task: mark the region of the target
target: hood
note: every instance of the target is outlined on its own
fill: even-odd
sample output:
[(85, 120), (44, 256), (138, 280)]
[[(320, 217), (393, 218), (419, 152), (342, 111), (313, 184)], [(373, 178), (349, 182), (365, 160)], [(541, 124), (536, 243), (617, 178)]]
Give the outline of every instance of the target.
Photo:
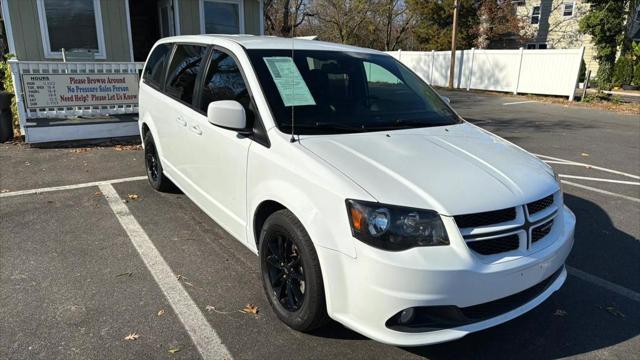
[(454, 215), (495, 210), (519, 205), (539, 199), (560, 189), (550, 167), (535, 157), (509, 142), (467, 123), (457, 125), (383, 132), (310, 136), (301, 138), (300, 144), (338, 169), (368, 192), (378, 201), (383, 203), (435, 210), (444, 215)]

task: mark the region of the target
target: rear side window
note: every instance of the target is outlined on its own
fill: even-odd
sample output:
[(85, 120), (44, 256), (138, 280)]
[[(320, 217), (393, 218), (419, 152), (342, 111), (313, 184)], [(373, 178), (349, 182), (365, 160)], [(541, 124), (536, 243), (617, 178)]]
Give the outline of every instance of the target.
[(250, 96), (240, 70), (234, 58), (223, 52), (214, 49), (212, 58), (203, 83), (203, 88), (201, 93), (200, 110), (206, 114), (209, 103), (222, 100), (235, 100), (242, 104), (248, 116), (251, 116), (250, 105), (251, 101)]
[(153, 51), (148, 60), (144, 71), (143, 78), (144, 82), (156, 87), (160, 87), (164, 79), (164, 72), (173, 44), (159, 44)]
[(165, 90), (166, 94), (183, 102), (188, 104), (192, 104), (195, 86), (201, 63), (206, 55), (207, 49), (205, 46), (193, 45), (177, 45), (177, 46), (168, 69)]

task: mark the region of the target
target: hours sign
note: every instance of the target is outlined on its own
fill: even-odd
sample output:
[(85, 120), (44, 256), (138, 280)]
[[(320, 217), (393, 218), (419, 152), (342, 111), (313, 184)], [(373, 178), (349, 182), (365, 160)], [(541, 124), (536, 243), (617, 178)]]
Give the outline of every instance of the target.
[(27, 108), (67, 107), (86, 106), (113, 105), (138, 104), (138, 74), (23, 74), (23, 80)]

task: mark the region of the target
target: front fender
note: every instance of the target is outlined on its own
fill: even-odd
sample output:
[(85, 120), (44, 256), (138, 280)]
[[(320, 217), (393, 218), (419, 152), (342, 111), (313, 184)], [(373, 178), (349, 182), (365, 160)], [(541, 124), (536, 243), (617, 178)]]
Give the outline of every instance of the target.
[(257, 247), (257, 240), (254, 227), (254, 219), (257, 210), (262, 203), (268, 201), (275, 201), (282, 205), (293, 213), (302, 223), (312, 240), (315, 246), (320, 246), (341, 252), (352, 257), (356, 257), (355, 248), (351, 236), (346, 209), (343, 199), (326, 197), (322, 199), (317, 198), (308, 191), (294, 186), (290, 183), (277, 179), (271, 179), (261, 183), (252, 190), (252, 195), (249, 199), (249, 207), (251, 216), (248, 222), (247, 238), (255, 240), (252, 245)]
[(247, 182), (247, 239), (251, 239), (247, 245), (253, 249), (256, 245), (254, 227), (254, 218), (256, 210), (262, 202), (270, 200), (278, 202), (295, 214), (309, 234), (314, 245), (337, 251), (354, 258), (356, 254), (348, 218), (345, 199), (350, 198), (366, 200), (373, 200), (369, 194), (347, 177), (307, 150), (298, 143), (290, 143), (287, 137), (271, 136), (273, 145), (269, 148), (261, 146), (251, 146), (248, 157)]

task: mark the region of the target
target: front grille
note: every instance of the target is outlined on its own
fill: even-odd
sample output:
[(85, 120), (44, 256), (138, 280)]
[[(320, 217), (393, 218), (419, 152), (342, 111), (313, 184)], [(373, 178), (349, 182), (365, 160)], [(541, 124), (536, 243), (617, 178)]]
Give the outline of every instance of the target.
[(513, 234), (511, 235), (484, 240), (468, 241), (467, 246), (477, 253), (484, 255), (488, 255), (515, 250), (519, 248), (519, 238), (517, 234)]
[(529, 215), (532, 215), (536, 213), (545, 209), (553, 204), (554, 199), (553, 194), (546, 197), (528, 204), (527, 203), (527, 207)]
[(532, 244), (540, 240), (550, 233), (552, 228), (553, 222), (553, 220), (551, 220), (546, 223), (540, 226), (536, 227), (532, 229), (531, 240)]
[(516, 212), (515, 208), (507, 208), (507, 209), (478, 213), (453, 216), (459, 228), (467, 228), (478, 227), (501, 223), (514, 220), (516, 217)]

